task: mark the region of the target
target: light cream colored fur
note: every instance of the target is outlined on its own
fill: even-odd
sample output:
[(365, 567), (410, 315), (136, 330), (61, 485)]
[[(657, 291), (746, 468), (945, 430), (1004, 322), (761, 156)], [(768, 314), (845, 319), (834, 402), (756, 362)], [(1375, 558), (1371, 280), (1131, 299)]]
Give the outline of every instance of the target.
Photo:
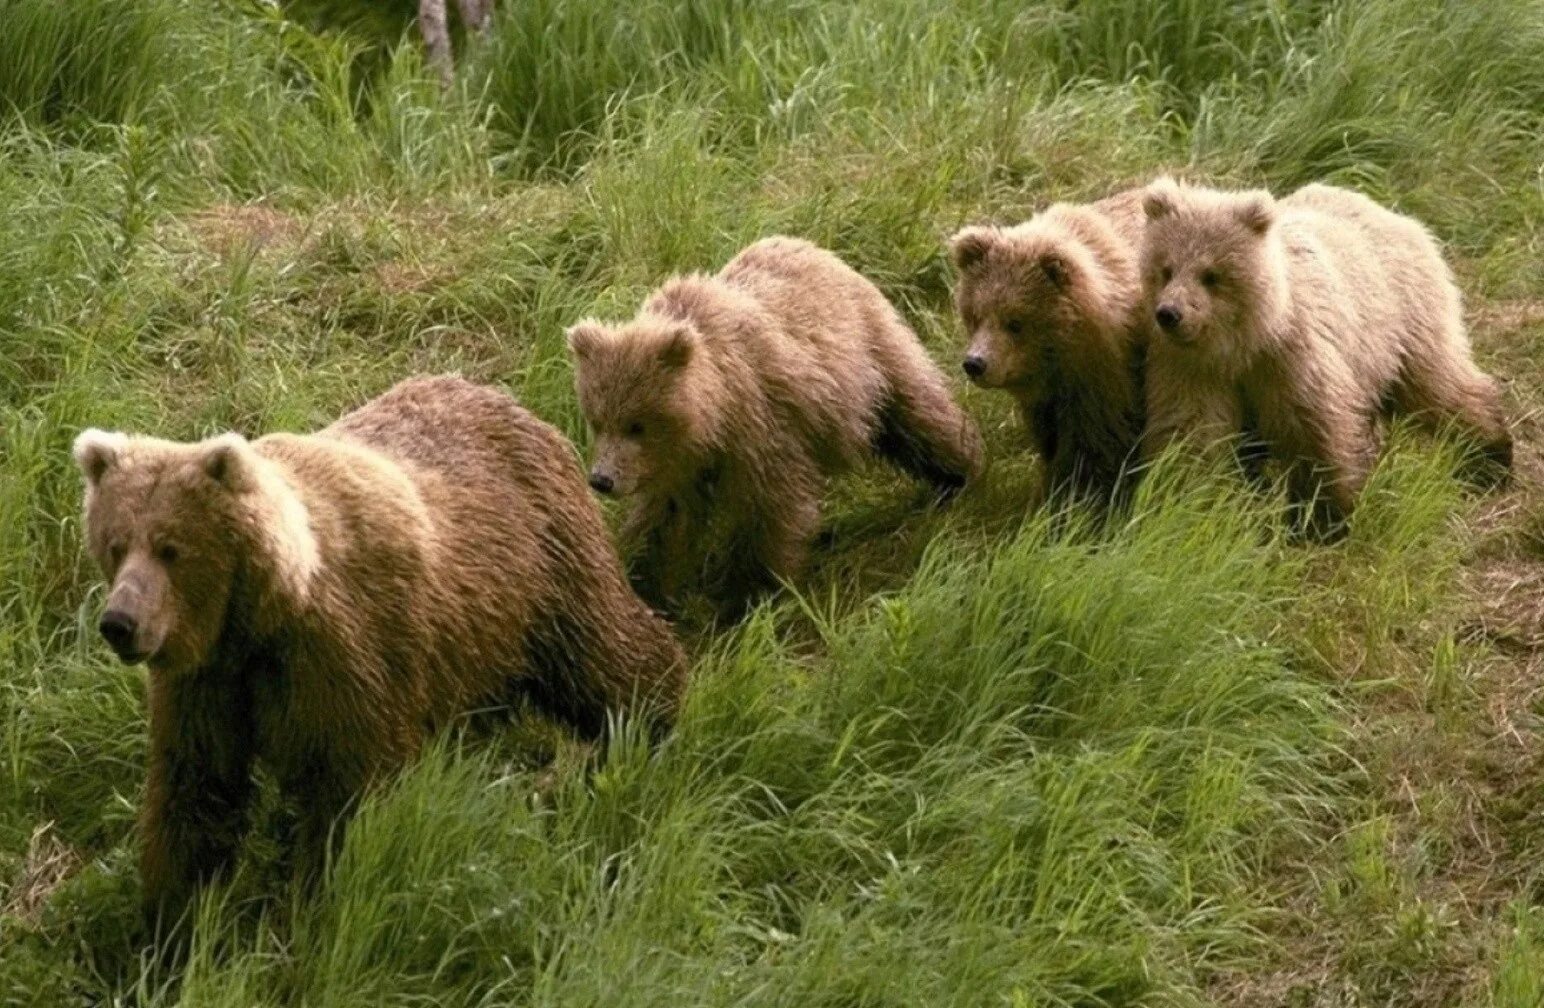
[[(1432, 425), (1453, 419), (1466, 428), (1489, 463), (1510, 466), (1511, 448), (1494, 381), (1474, 367), (1461, 319), (1459, 293), (1434, 241), (1421, 225), (1350, 191), (1314, 184), (1278, 202), (1265, 192), (1222, 192), (1161, 179), (1150, 187), (1144, 203), (1148, 221), (1144, 260), (1146, 307), (1155, 329), (1148, 360), (1148, 428), (1144, 439), (1149, 456), (1178, 435), (1206, 442), (1252, 429), (1284, 468), (1298, 503), (1317, 500), (1316, 525), (1336, 529), (1350, 512), (1376, 451), (1374, 421), (1387, 407), (1407, 412)], [(1162, 312), (1177, 322), (1166, 329), (1157, 322)]]

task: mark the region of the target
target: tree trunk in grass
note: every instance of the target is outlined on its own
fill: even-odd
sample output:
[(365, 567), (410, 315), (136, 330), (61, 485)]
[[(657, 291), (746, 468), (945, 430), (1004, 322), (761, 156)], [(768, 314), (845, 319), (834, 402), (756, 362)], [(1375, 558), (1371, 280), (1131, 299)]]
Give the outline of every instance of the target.
[(448, 88), (452, 84), (453, 68), (451, 45), (448, 29), (445, 0), (419, 0), (419, 25), (427, 49), (430, 64), (437, 72), (443, 86)]
[[(419, 0), (419, 25), (428, 53), (430, 65), (435, 69), (443, 86), (448, 88), (453, 80), (453, 59), (445, 0)], [(471, 32), (485, 35), (489, 28), (494, 0), (456, 0), (456, 6), (463, 24)]]
[(491, 19), (491, 13), (494, 0), (457, 0), (457, 7), (463, 23), (468, 30), (481, 34), (485, 34), (489, 27)]

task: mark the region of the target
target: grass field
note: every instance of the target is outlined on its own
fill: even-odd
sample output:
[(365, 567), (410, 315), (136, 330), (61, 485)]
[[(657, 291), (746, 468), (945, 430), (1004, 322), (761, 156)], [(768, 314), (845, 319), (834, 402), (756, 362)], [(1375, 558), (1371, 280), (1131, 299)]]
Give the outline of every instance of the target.
[[(1531, 0), (1306, 2), (1167, 0), (505, 0), (489, 40), (463, 45), (458, 87), (442, 95), (405, 30), (412, 5), (153, 0), (0, 0), (0, 925), (0, 1005), (1067, 1006), (1536, 1006), (1544, 1002), (1544, 767), (1539, 740), (1544, 646), (1544, 8)], [(1154, 474), (1129, 519), (1101, 529), (1024, 514), (1035, 465), (1003, 398), (960, 389), (988, 435), (990, 474), (946, 513), (922, 509), (915, 488), (878, 470), (834, 484), (810, 578), (729, 632), (682, 626), (696, 665), (686, 717), (658, 752), (621, 740), (590, 769), (562, 733), (530, 716), (491, 734), (449, 739), (360, 812), (326, 886), (310, 901), (289, 891), (280, 865), (288, 812), (266, 794), (240, 873), (201, 903), (197, 942), (184, 969), (159, 969), (137, 938), (133, 827), (146, 749), (141, 670), (118, 667), (93, 632), (102, 589), (80, 546), (79, 485), (67, 447), (83, 425), (183, 436), (318, 427), (409, 373), (453, 369), (503, 385), (583, 445), (561, 330), (584, 314), (624, 315), (670, 271), (715, 267), (759, 235), (796, 233), (832, 248), (883, 287), (953, 373), (959, 348), (941, 239), (965, 221), (1020, 219), (1055, 198), (1094, 198), (1162, 171), (1286, 190), (1313, 179), (1351, 185), (1429, 222), (1460, 273), (1479, 359), (1505, 381), (1520, 452), (1516, 485), (1482, 497), (1455, 484), (1453, 449), (1399, 428), (1343, 545), (1301, 546), (1281, 534), (1280, 504), (1178, 460)]]

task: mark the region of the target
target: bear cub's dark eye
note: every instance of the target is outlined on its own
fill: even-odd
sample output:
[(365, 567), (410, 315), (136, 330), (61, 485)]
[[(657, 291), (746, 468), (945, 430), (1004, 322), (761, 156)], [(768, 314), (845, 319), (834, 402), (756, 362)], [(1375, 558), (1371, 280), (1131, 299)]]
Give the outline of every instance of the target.
[(1201, 283), (1208, 288), (1214, 288), (1219, 282), (1220, 278), (1217, 272), (1213, 270), (1205, 270), (1201, 276)]
[(174, 545), (166, 544), (159, 547), (157, 551), (157, 558), (164, 564), (170, 564), (176, 561), (179, 555), (177, 548)]
[(1019, 337), (1023, 335), (1024, 331), (1024, 323), (1018, 318), (1009, 319), (1004, 322), (1004, 329), (1010, 336)]
[(644, 427), (641, 422), (635, 421), (626, 426), (626, 434), (631, 437), (640, 437), (644, 432)]
[(1169, 282), (1172, 278), (1173, 274), (1172, 268), (1166, 265), (1160, 268), (1160, 272), (1161, 280), (1165, 283)]

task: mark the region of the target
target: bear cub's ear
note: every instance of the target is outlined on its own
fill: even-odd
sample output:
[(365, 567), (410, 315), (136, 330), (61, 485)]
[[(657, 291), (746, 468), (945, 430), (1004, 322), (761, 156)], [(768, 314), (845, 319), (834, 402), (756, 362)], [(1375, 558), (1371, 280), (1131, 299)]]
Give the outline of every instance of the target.
[(674, 328), (665, 335), (658, 352), (660, 362), (668, 368), (677, 369), (684, 367), (689, 363), (696, 349), (697, 335), (690, 325), (682, 325)]
[(1263, 235), (1268, 231), (1274, 219), (1274, 200), (1270, 193), (1264, 190), (1256, 190), (1242, 195), (1236, 207), (1235, 212), (1240, 222), (1256, 235)]
[(95, 484), (116, 461), (127, 440), (124, 434), (92, 428), (84, 431), (76, 438), (73, 447), (73, 456), (88, 482)]
[(952, 261), (958, 271), (964, 272), (971, 270), (983, 261), (997, 240), (997, 228), (985, 226), (970, 226), (961, 230), (949, 239), (948, 246)]
[(1146, 219), (1157, 220), (1172, 214), (1177, 210), (1180, 192), (1178, 183), (1168, 176), (1162, 176), (1150, 183), (1144, 193), (1143, 208)]
[(254, 466), (255, 462), (250, 444), (240, 434), (226, 433), (205, 442), (202, 466), (205, 473), (211, 480), (234, 492), (241, 492), (253, 487), (255, 480)]
[(584, 358), (591, 356), (594, 352), (609, 336), (605, 327), (599, 323), (591, 320), (584, 320), (570, 327), (566, 333), (569, 349), (575, 357)]
[(1063, 253), (1056, 251), (1047, 251), (1042, 254), (1039, 261), (1040, 268), (1049, 282), (1058, 288), (1066, 288), (1073, 271), (1072, 261)]

